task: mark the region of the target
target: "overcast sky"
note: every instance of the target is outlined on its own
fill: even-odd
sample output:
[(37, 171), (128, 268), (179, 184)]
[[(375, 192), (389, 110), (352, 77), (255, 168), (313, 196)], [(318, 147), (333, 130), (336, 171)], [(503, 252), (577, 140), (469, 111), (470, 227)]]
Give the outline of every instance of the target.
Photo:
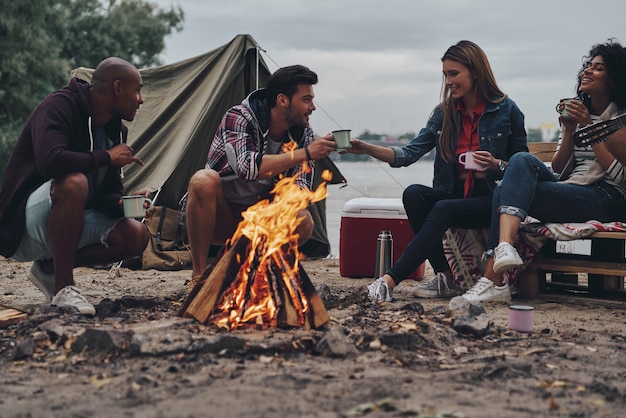
[(592, 45), (614, 38), (626, 46), (626, 2), (622, 0), (431, 0), (150, 0), (160, 6), (180, 5), (185, 13), (184, 30), (166, 37), (166, 49), (162, 57), (164, 63), (171, 63), (209, 51), (228, 42), (238, 34), (250, 34), (266, 52), (263, 56), (271, 71), (286, 65), (303, 64), (315, 71), (321, 79), (314, 89), (318, 108), (311, 118), (311, 124), (319, 135), (339, 128), (352, 129), (355, 137), (366, 129), (376, 133), (399, 134), (421, 129), (439, 99), (442, 78), (440, 58), (448, 47), (463, 39), (474, 41), (486, 52), (499, 85), (518, 105), (526, 117), (526, 128), (538, 128), (545, 123), (557, 123), (557, 115), (554, 108), (560, 98), (574, 95), (577, 73), (586, 54)]

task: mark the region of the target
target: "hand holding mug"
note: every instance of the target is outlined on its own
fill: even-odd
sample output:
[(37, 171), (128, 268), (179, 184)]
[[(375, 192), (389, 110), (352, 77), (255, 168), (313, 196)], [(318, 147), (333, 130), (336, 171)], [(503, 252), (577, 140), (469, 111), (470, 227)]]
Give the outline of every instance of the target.
[(335, 150), (335, 143), (331, 134), (324, 135), (326, 136), (316, 138), (313, 142), (309, 143), (306, 147), (307, 152), (306, 155), (308, 160), (319, 160), (328, 156), (331, 152)]
[(459, 163), (463, 164), (466, 170), (483, 171), (488, 168), (477, 161), (476, 157), (477, 155), (475, 151), (467, 151), (467, 152), (460, 154), (458, 158)]
[(353, 154), (367, 154), (366, 148), (371, 145), (357, 138), (351, 138), (350, 143), (351, 146), (349, 148), (341, 149), (337, 149), (340, 154), (344, 154), (348, 153)]
[(569, 114), (570, 109), (569, 109), (574, 102), (579, 103), (581, 103), (579, 99), (577, 98), (565, 98), (560, 100), (560, 101), (556, 106), (556, 111), (564, 118), (571, 118), (570, 112)]
[(560, 103), (558, 104), (556, 109), (561, 116), (558, 121), (566, 128), (571, 131), (576, 130), (578, 126), (583, 127), (593, 123), (589, 110), (585, 105), (580, 98), (574, 98), (570, 99), (562, 99)]
[(124, 216), (130, 218), (143, 218), (147, 216), (149, 210), (151, 210), (153, 206), (153, 201), (147, 197), (143, 194), (138, 194), (136, 195), (122, 196), (123, 203)]

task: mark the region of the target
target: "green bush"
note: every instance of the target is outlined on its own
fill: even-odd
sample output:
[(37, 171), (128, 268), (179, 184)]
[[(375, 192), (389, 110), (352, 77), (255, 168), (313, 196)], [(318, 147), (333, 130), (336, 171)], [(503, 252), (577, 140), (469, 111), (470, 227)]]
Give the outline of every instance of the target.
[(2, 181), (8, 161), (23, 125), (24, 122), (20, 121), (19, 122), (15, 121), (15, 122), (8, 123), (0, 126), (0, 185)]

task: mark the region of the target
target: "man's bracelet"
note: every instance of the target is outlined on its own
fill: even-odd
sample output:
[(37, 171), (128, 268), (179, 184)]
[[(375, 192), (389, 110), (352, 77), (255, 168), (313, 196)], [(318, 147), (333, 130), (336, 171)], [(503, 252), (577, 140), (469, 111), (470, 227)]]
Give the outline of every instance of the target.
[(311, 161), (312, 159), (311, 155), (308, 149), (308, 145), (304, 145), (306, 146), (304, 148), (307, 159), (307, 161)]

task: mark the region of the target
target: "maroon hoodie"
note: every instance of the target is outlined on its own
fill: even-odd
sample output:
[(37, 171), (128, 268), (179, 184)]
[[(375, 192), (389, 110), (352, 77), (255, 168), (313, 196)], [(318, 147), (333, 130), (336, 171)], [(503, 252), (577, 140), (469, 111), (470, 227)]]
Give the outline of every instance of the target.
[[(98, 168), (107, 167), (104, 181), (87, 207), (93, 207), (116, 218), (124, 216), (122, 210), (118, 203), (123, 191), (120, 168), (111, 166), (109, 154), (104, 150), (93, 151), (93, 142), (90, 133), (90, 125), (93, 112), (90, 102), (89, 84), (74, 77), (63, 89), (52, 93), (42, 101), (29, 117), (18, 139), (6, 167), (6, 171), (0, 191), (0, 254), (8, 258), (14, 254), (21, 240), (25, 225), (25, 207), (28, 196), (47, 180), (70, 173), (95, 173)], [(105, 125), (106, 136), (115, 144), (126, 142), (127, 129), (119, 118), (114, 118)]]

